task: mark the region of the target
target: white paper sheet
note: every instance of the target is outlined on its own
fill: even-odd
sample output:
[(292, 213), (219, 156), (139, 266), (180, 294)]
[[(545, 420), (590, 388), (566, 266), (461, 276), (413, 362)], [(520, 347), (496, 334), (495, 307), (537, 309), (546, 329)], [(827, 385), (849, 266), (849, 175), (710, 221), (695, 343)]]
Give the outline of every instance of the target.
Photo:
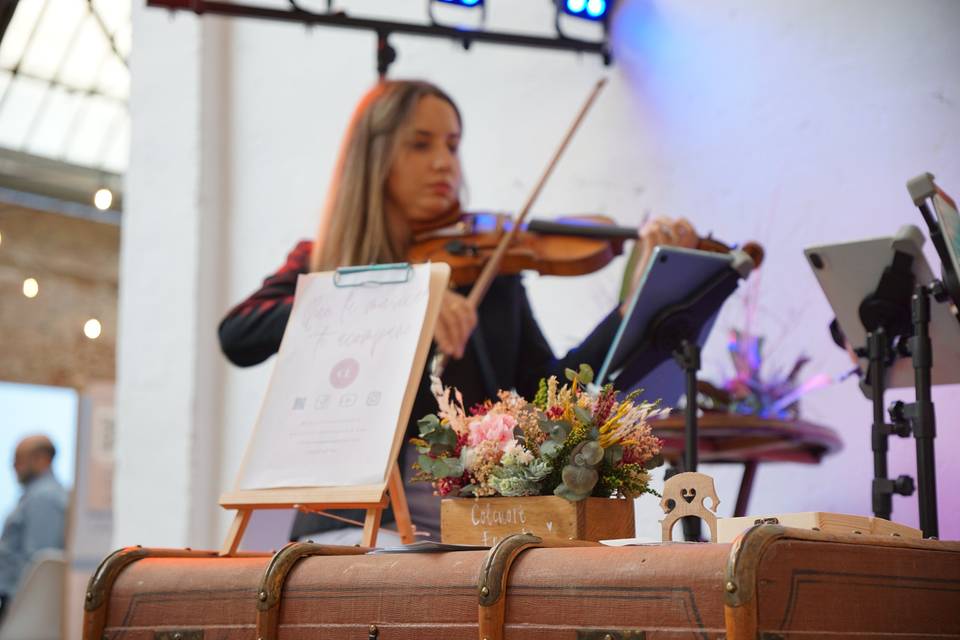
[(330, 273), (299, 276), (295, 301), (267, 393), (238, 482), (238, 489), (359, 485), (382, 482), (429, 299), (430, 265), (414, 266), (409, 282), (337, 288)]

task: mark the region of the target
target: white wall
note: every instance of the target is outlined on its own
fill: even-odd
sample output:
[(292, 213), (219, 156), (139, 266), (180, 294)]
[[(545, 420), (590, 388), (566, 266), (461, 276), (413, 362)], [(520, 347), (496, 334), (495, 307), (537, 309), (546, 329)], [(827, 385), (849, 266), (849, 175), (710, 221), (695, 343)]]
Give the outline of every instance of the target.
[[(776, 348), (770, 360), (787, 367), (801, 351), (813, 357), (809, 372), (839, 373), (847, 364), (825, 332), (831, 313), (801, 255), (803, 246), (893, 233), (904, 222), (920, 222), (905, 192), (904, 181), (922, 171), (931, 170), (946, 189), (960, 194), (960, 79), (959, 4), (950, 0), (903, 3), (860, 0), (771, 3), (748, 0), (702, 3), (679, 0), (631, 0), (623, 3), (615, 25), (615, 65), (607, 70), (595, 57), (477, 45), (468, 53), (448, 42), (395, 37), (400, 56), (390, 73), (394, 77), (425, 77), (445, 87), (459, 102), (465, 116), (464, 162), (474, 207), (512, 209), (520, 205), (595, 79), (606, 74), (612, 81), (575, 140), (536, 208), (543, 213), (604, 211), (626, 224), (636, 224), (645, 213), (682, 215), (730, 242), (755, 238), (766, 246), (759, 324)], [(219, 234), (200, 234), (201, 242), (223, 242), (221, 306), (242, 299), (279, 265), (296, 240), (312, 234), (342, 131), (356, 99), (375, 78), (372, 35), (295, 25), (207, 19), (226, 32), (223, 95), (190, 100), (195, 110), (215, 99), (225, 129), (218, 197), (223, 211)], [(751, 512), (818, 510), (870, 513), (869, 406), (851, 381), (804, 400), (804, 417), (839, 430), (847, 447), (818, 466), (760, 466)], [(128, 224), (135, 224), (147, 200), (200, 216), (203, 206), (176, 201), (176, 189), (214, 150), (197, 153), (178, 173), (142, 180), (154, 165), (176, 163), (179, 156), (168, 141), (144, 135), (162, 123), (176, 140), (175, 124), (164, 119), (177, 95), (142, 97), (154, 83), (195, 91), (197, 79), (168, 64), (170, 35), (185, 32), (198, 18), (187, 14), (158, 18), (154, 9), (134, 8), (133, 127)], [(532, 279), (528, 286), (542, 325), (558, 351), (576, 342), (611, 306), (620, 274), (618, 264), (583, 279)], [(230, 486), (273, 364), (226, 371), (222, 386), (222, 458), (206, 481)], [(960, 401), (956, 387), (937, 389), (940, 508), (942, 537), (960, 538), (957, 499), (947, 491), (960, 477), (947, 461), (960, 444)], [(136, 425), (181, 388), (146, 391), (146, 380), (120, 380), (121, 448), (149, 447)], [(542, 30), (551, 22), (549, 4), (491, 0), (491, 28)], [(742, 320), (741, 304), (730, 302), (703, 357), (708, 378), (728, 370), (721, 333)], [(144, 334), (121, 334), (122, 377), (141, 367), (154, 368), (158, 350), (135, 352)], [(159, 294), (185, 274), (157, 272), (157, 265), (125, 258), (125, 278), (156, 280)], [(119, 471), (118, 492), (162, 497), (153, 475), (129, 469)], [(131, 499), (118, 513), (120, 531), (148, 533), (152, 513)], [(378, 2), (355, 3), (370, 14), (420, 20), (421, 3)], [(912, 442), (896, 442), (891, 452), (891, 475), (913, 472)], [(734, 469), (716, 469), (726, 510), (731, 510), (739, 476)], [(208, 357), (208, 352), (190, 354), (194, 341), (163, 340), (167, 358)], [(896, 498), (894, 518), (916, 524), (915, 500)], [(126, 256), (158, 240), (124, 232)], [(198, 545), (218, 542), (176, 533), (167, 542)], [(122, 322), (151, 322), (132, 310), (133, 303), (121, 307)], [(642, 518), (657, 519), (655, 505), (647, 505)], [(150, 233), (176, 234), (169, 226)]]

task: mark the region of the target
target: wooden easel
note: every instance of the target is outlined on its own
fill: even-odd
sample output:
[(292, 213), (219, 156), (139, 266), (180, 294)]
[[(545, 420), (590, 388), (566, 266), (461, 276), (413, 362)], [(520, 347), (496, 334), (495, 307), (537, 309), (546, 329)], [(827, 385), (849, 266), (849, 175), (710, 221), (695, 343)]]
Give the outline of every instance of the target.
[(291, 508), (312, 512), (330, 509), (365, 509), (366, 514), (363, 526), (362, 546), (375, 547), (381, 523), (382, 512), (388, 505), (392, 506), (402, 543), (407, 544), (414, 542), (414, 531), (401, 475), (396, 462), (391, 465), (388, 481), (381, 485), (373, 485), (350, 487), (334, 487), (310, 489), (269, 489), (228, 493), (221, 496), (220, 505), (224, 508), (237, 510), (220, 552), (220, 556), (231, 556), (236, 554), (253, 511), (257, 509), (284, 509)]
[[(437, 263), (430, 266), (430, 294), (414, 360), (411, 367), (390, 452), (389, 463), (382, 482), (363, 485), (312, 487), (287, 487), (237, 490), (223, 494), (219, 501), (222, 508), (237, 510), (220, 552), (221, 556), (235, 556), (253, 511), (260, 509), (295, 509), (311, 512), (321, 512), (327, 509), (362, 509), (366, 511), (363, 527), (362, 545), (370, 547), (375, 546), (384, 508), (392, 506), (399, 534), (404, 544), (414, 542), (414, 530), (407, 502), (398, 460), (403, 443), (406, 428), (429, 351), (444, 291), (449, 280), (450, 267), (443, 263)], [(386, 265), (367, 268), (351, 268), (341, 271), (351, 274), (394, 268), (398, 265)], [(243, 465), (251, 453), (249, 444)]]

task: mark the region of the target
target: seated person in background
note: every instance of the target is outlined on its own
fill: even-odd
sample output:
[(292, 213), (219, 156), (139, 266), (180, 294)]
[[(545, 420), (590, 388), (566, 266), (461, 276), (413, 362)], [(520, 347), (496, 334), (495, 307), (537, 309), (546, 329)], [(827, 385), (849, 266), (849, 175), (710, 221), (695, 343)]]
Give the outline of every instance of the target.
[(18, 480), (23, 487), (23, 493), (17, 505), (6, 519), (0, 539), (0, 618), (4, 608), (13, 596), (24, 571), (29, 566), (34, 553), (44, 549), (64, 549), (65, 515), (68, 502), (68, 493), (54, 476), (51, 467), (57, 450), (47, 436), (35, 435), (23, 439), (15, 449), (14, 468)]

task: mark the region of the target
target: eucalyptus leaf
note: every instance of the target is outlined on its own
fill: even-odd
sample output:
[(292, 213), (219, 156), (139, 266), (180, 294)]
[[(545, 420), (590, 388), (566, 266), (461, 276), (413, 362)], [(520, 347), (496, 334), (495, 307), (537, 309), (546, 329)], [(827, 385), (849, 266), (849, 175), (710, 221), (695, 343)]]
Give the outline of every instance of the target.
[(448, 477), (449, 473), (449, 466), (444, 458), (438, 458), (433, 461), (433, 475), (438, 478)]
[(439, 478), (446, 477), (458, 477), (463, 475), (463, 468), (459, 460), (455, 458), (439, 458), (434, 461), (434, 475)]
[(440, 428), (440, 422), (437, 416), (432, 414), (430, 414), (420, 419), (417, 423), (420, 435), (424, 437), (429, 434)]
[(418, 458), (418, 464), (422, 470), (429, 474), (433, 475), (434, 460), (427, 455), (421, 454)]
[(562, 443), (555, 440), (547, 440), (540, 445), (540, 453), (542, 457), (553, 458), (558, 454), (562, 448)]
[(644, 468), (650, 470), (663, 465), (664, 461), (663, 455), (658, 453), (649, 460), (644, 464)]
[(580, 501), (588, 496), (589, 494), (578, 493), (574, 492), (568, 487), (565, 484), (561, 483), (554, 490), (554, 495), (564, 498), (572, 502)]
[(585, 364), (581, 364), (579, 368), (579, 379), (582, 384), (587, 385), (593, 382), (594, 377), (594, 373), (592, 369), (589, 365)]
[(599, 475), (595, 470), (585, 467), (570, 465), (566, 465), (562, 471), (562, 482), (571, 490), (578, 493), (589, 494), (598, 481)]
[(566, 378), (571, 382), (575, 380), (577, 376), (577, 371), (576, 373), (573, 369), (567, 368), (566, 368), (564, 372)]
[(594, 466), (600, 463), (604, 455), (604, 451), (597, 441), (585, 441), (580, 453), (584, 459), (587, 466)]
[(618, 443), (606, 448), (604, 455), (606, 463), (612, 466), (619, 464), (623, 458), (623, 446)]
[(584, 407), (578, 405), (574, 407), (574, 413), (580, 423), (584, 425), (588, 425), (593, 424), (593, 417), (590, 411)]
[(457, 434), (450, 428), (442, 428), (436, 432), (434, 442), (439, 445), (446, 447), (451, 451), (456, 448), (457, 440)]
[(469, 484), (460, 488), (459, 495), (465, 497), (474, 495), (478, 487), (477, 485), (473, 484)]
[(551, 439), (561, 442), (565, 441), (573, 427), (568, 422), (564, 421), (549, 421), (547, 429), (545, 429)]

